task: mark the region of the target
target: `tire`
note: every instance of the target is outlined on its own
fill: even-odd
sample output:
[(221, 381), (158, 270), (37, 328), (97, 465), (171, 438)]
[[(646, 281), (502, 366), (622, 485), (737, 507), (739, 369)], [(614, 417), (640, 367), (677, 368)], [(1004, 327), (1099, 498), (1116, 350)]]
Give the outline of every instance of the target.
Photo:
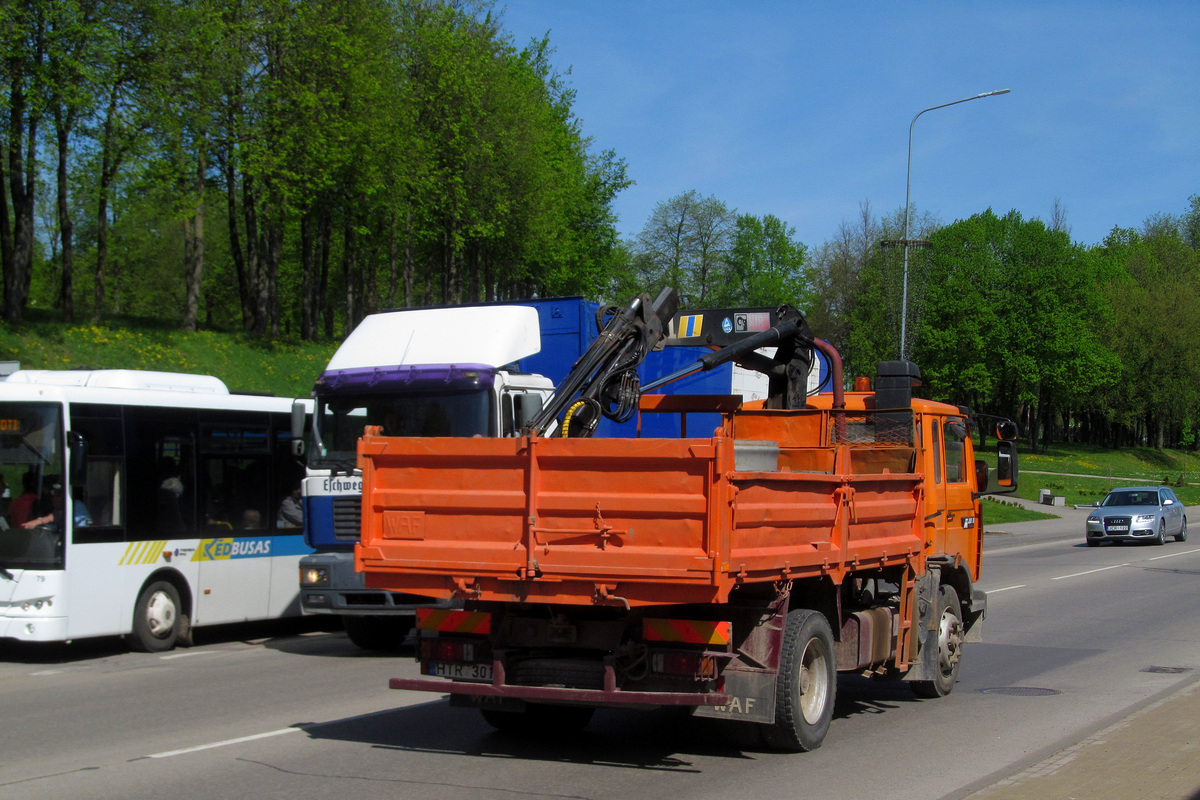
[(931, 680), (917, 680), (911, 682), (912, 691), (920, 698), (934, 698), (948, 695), (954, 688), (961, 659), (964, 632), (958, 596), (953, 586), (943, 584), (939, 587), (938, 598), (937, 669), (936, 677)]
[(367, 650), (386, 652), (395, 652), (401, 649), (406, 637), (414, 624), (414, 619), (409, 616), (396, 617), (382, 616), (342, 616), (343, 625), (349, 639), (358, 647)]
[(1165, 545), (1166, 541), (1165, 520), (1161, 520), (1160, 523), (1157, 536), (1153, 543), (1154, 545), (1159, 546)]
[(485, 722), (501, 732), (522, 735), (552, 736), (578, 732), (586, 726), (593, 716), (595, 708), (583, 706), (562, 706), (528, 703), (524, 712), (501, 711), (490, 709), (480, 709)]
[(786, 622), (779, 669), (776, 681), (775, 722), (761, 726), (763, 740), (771, 748), (792, 752), (811, 751), (821, 746), (831, 724), (836, 693), (836, 666), (832, 630), (824, 614), (808, 609), (796, 609), (789, 612)]
[(1187, 521), (1185, 516), (1182, 520), (1180, 530), (1174, 537), (1176, 542), (1185, 542), (1187, 539)]
[(175, 586), (168, 581), (160, 580), (150, 584), (143, 589), (135, 605), (132, 636), (130, 642), (132, 648), (144, 652), (161, 652), (171, 650), (175, 645), (180, 631), (182, 614), (179, 594)]

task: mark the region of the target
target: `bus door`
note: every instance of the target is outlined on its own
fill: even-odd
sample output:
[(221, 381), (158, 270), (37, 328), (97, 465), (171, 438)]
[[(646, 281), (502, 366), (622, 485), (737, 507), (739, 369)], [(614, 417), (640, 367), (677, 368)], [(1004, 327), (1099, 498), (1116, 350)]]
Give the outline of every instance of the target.
[(272, 466), (269, 451), (269, 426), (263, 421), (242, 421), (231, 418), (200, 423), (198, 486), (200, 503), (198, 524), (202, 527), (196, 605), (196, 623), (209, 624), (267, 617), (269, 608), (271, 581), (271, 530), (276, 520), (271, 503)]

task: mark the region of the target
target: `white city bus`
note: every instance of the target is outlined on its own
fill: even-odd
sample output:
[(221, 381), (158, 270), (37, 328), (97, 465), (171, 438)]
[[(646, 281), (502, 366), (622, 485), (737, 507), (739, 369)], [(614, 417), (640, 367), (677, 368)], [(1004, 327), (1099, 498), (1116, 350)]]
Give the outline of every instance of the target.
[(300, 556), (311, 551), (303, 544), (302, 527), (282, 512), (300, 485), (305, 469), (291, 450), (292, 399), (233, 394), (215, 377), (129, 370), (67, 371), (25, 370), (0, 381), (0, 579), (0, 637), (31, 641), (67, 641), (88, 636), (125, 635), (137, 650), (160, 651), (188, 642), (192, 626), (274, 618), (300, 614), (296, 576)]

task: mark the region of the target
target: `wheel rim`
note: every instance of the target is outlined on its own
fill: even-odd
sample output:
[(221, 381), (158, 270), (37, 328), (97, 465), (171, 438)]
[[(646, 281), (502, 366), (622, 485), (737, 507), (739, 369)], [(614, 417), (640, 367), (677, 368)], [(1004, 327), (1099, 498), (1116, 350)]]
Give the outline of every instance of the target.
[(147, 605), (146, 618), (147, 626), (151, 634), (160, 638), (169, 635), (174, 626), (176, 618), (176, 610), (174, 602), (165, 591), (156, 591), (150, 598)]
[(962, 624), (957, 616), (947, 609), (942, 614), (939, 625), (938, 650), (938, 664), (940, 672), (944, 675), (951, 675), (962, 656)]
[(820, 639), (813, 638), (808, 642), (801, 659), (799, 674), (799, 683), (801, 698), (800, 706), (802, 715), (807, 723), (814, 724), (819, 721), (825, 708), (829, 689), (828, 662), (828, 654)]

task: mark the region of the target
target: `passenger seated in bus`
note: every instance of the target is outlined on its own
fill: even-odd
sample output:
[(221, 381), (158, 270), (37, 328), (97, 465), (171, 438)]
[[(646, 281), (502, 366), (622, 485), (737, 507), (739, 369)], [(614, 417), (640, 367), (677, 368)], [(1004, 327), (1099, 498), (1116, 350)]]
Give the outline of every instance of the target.
[(157, 504), (157, 528), (163, 533), (178, 533), (186, 529), (180, 507), (180, 498), (184, 490), (184, 486), (180, 476), (180, 472), (173, 458), (165, 457), (160, 460), (160, 474), (164, 475), (158, 491)]
[(28, 470), (22, 476), (22, 493), (12, 501), (10, 509), (12, 526), (22, 526), (34, 514), (38, 496), (36, 487), (37, 483), (36, 473), (32, 470)]
[[(60, 483), (53, 483), (51, 496), (53, 510), (48, 514), (27, 520), (21, 527), (28, 529), (42, 527), (61, 529), (61, 523), (66, 507), (65, 491)], [(72, 515), (74, 527), (88, 526), (93, 523), (89, 512), (82, 500), (75, 498), (72, 505)]]
[(11, 504), (11, 494), (4, 476), (0, 474), (0, 530), (8, 530), (10, 526), (9, 519), (8, 520)]
[(259, 511), (252, 508), (244, 510), (239, 527), (240, 530), (256, 530), (262, 528), (261, 519), (261, 515)]
[(298, 483), (282, 501), (277, 513), (276, 528), (292, 528), (301, 527), (303, 523), (303, 507), (301, 497), (303, 491)]

